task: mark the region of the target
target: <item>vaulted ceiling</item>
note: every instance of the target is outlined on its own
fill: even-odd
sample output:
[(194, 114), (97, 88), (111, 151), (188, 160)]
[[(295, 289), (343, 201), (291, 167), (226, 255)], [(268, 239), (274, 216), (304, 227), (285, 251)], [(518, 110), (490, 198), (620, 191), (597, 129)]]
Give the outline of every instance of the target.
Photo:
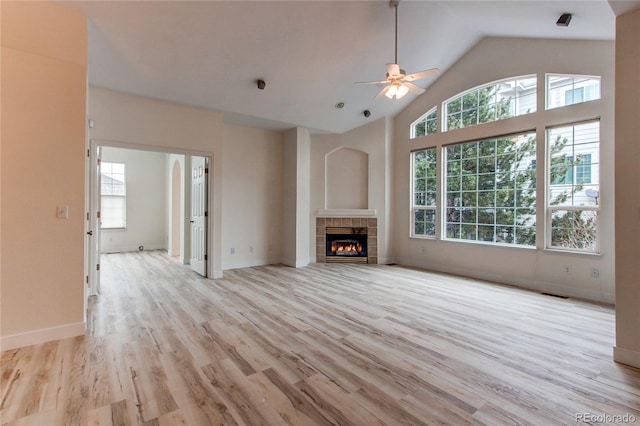
[[(384, 116), (393, 116), (406, 107), (416, 96), (411, 94), (400, 100), (374, 99), (380, 87), (353, 85), (357, 81), (385, 79), (385, 64), (394, 61), (394, 11), (386, 1), (86, 1), (62, 3), (83, 11), (89, 18), (89, 81), (92, 85), (221, 111), (226, 122), (279, 130), (297, 126), (305, 127), (314, 132), (343, 132)], [(400, 2), (398, 13), (398, 63), (409, 73), (437, 66), (443, 73), (485, 36), (613, 40), (615, 35), (615, 16), (638, 2), (596, 0), (592, 1), (405, 1)], [(563, 12), (574, 13), (569, 27), (556, 27), (556, 21)], [(434, 82), (437, 77), (416, 82), (423, 88)], [(257, 88), (257, 78), (267, 82), (264, 91)], [(362, 114), (366, 108), (372, 113), (368, 119)], [(344, 102), (344, 109), (334, 107), (339, 102)]]

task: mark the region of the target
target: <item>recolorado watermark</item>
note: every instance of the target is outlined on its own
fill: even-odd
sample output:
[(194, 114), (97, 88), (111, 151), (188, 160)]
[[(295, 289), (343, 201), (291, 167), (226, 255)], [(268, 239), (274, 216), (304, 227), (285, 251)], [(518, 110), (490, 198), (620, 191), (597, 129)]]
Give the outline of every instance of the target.
[(627, 413), (628, 414), (609, 414), (579, 413), (575, 413), (575, 421), (582, 423), (590, 423), (625, 424), (629, 424), (636, 423), (637, 419), (635, 415)]

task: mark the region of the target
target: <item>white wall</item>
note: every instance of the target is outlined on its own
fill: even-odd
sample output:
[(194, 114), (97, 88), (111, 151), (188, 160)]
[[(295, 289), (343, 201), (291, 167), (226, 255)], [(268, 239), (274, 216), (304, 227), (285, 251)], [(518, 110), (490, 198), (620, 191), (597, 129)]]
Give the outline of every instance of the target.
[(282, 197), (283, 133), (270, 131), (224, 124), (224, 162), (222, 175), (223, 183), (222, 265), (223, 269), (229, 269), (274, 263), (279, 263), (282, 253), (282, 224), (283, 206)]
[[(399, 263), (496, 281), (555, 293), (607, 302), (614, 301), (614, 229), (613, 132), (614, 42), (488, 38), (480, 42), (399, 115), (395, 118), (394, 147), (394, 210), (394, 239), (396, 259)], [(537, 247), (532, 249), (414, 238), (409, 238), (410, 226), (410, 151), (430, 147), (535, 129), (538, 141), (545, 141), (545, 126), (561, 124), (597, 117), (601, 117), (601, 190), (600, 237), (601, 255), (574, 254), (545, 250), (542, 237)], [(602, 99), (574, 106), (544, 111), (544, 99), (538, 98), (538, 113), (409, 140), (409, 125), (436, 104), (440, 110), (442, 101), (467, 89), (499, 79), (537, 72), (539, 86), (544, 84), (544, 73), (602, 75)], [(538, 194), (539, 205), (537, 219), (540, 231), (545, 218), (543, 204), (544, 192), (541, 188)], [(538, 144), (538, 164), (544, 164), (543, 144)], [(591, 268), (599, 268), (599, 278), (591, 278)], [(564, 265), (571, 266), (571, 274), (565, 274)]]
[(210, 175), (209, 198), (212, 209), (208, 212), (210, 217), (208, 270), (211, 277), (222, 277), (222, 257), (221, 252), (222, 236), (222, 172), (223, 142), (222, 115), (217, 112), (113, 91), (106, 89), (89, 86), (89, 115), (95, 124), (89, 135), (90, 139), (99, 143), (111, 146), (198, 155), (212, 158), (213, 163), (210, 167)]
[[(330, 207), (325, 196), (328, 192), (332, 193), (331, 197), (335, 200), (346, 199), (353, 187), (346, 185), (341, 185), (326, 177), (326, 157), (342, 147), (353, 149), (368, 154), (368, 194), (362, 198), (368, 200), (368, 209), (375, 209), (378, 220), (378, 263), (384, 264), (392, 261), (392, 255), (389, 240), (389, 227), (391, 216), (391, 203), (390, 184), (391, 180), (390, 145), (389, 129), (393, 126), (390, 120), (382, 118), (342, 134), (327, 134), (311, 135), (311, 191), (310, 206), (311, 224), (310, 228), (311, 236), (310, 256), (314, 260), (316, 253), (316, 235), (315, 220), (318, 210), (323, 210)], [(328, 182), (332, 184), (331, 188), (326, 187)]]
[(616, 137), (615, 171), (616, 181), (616, 266), (616, 345), (614, 349), (614, 360), (640, 368), (640, 245), (638, 241), (640, 234), (640, 192), (638, 188), (640, 180), (640, 8), (617, 18), (616, 29)]
[[(87, 49), (86, 17), (80, 13), (50, 2), (2, 2), (1, 93), (2, 124), (1, 129), (1, 235), (0, 248), (2, 267), (0, 271), (1, 321), (0, 333), (2, 350), (78, 335), (84, 333), (84, 187)], [(56, 207), (68, 206), (68, 219), (56, 219)]]
[(168, 236), (167, 219), (168, 179), (166, 166), (168, 154), (157, 152), (144, 151), (109, 147), (103, 147), (102, 152), (102, 162), (109, 162), (125, 163), (126, 195), (126, 229), (103, 229), (100, 238), (101, 253), (108, 253), (130, 251), (137, 251), (141, 244), (146, 250), (167, 249)]
[(283, 143), (283, 180), (282, 184), (283, 198), (282, 233), (283, 237), (282, 262), (287, 265), (294, 267), (306, 266), (310, 261), (309, 246), (314, 239), (310, 237), (310, 223), (309, 204), (311, 187), (316, 184), (310, 180), (310, 148), (311, 142), (310, 135), (307, 129), (295, 128), (285, 132)]

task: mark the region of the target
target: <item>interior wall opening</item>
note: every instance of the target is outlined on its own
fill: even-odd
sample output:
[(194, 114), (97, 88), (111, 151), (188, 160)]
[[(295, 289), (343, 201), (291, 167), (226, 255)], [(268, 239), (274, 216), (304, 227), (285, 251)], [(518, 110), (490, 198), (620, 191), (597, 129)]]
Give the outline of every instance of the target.
[[(91, 149), (95, 151), (96, 167), (88, 167), (90, 180), (95, 183), (91, 188), (88, 201), (89, 209), (87, 217), (99, 217), (88, 234), (94, 241), (88, 244), (87, 262), (91, 262), (93, 249), (93, 259), (97, 260), (97, 272), (88, 274), (89, 296), (100, 294), (100, 258), (111, 253), (135, 252), (155, 250), (173, 261), (189, 266), (194, 273), (208, 277), (207, 258), (212, 246), (207, 238), (209, 202), (209, 158), (185, 153), (138, 149), (119, 144), (115, 146), (94, 142)], [(194, 222), (200, 219), (200, 224), (197, 232), (199, 248), (193, 246)], [(196, 204), (200, 209), (199, 217), (194, 217)], [(198, 258), (193, 259), (194, 252), (198, 252)], [(86, 267), (91, 271), (93, 264)], [(115, 221), (113, 217), (121, 217)]]

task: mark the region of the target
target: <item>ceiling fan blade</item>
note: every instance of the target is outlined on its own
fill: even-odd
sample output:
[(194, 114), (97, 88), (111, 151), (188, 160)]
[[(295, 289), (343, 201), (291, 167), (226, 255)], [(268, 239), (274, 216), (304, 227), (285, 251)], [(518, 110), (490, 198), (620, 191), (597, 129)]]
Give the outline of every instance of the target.
[(408, 88), (411, 93), (416, 94), (421, 94), (425, 92), (425, 89), (422, 88), (410, 82), (404, 82), (403, 84)]
[(356, 82), (353, 84), (358, 84), (362, 85), (367, 84), (385, 84), (389, 82), (387, 80), (383, 80), (381, 81), (370, 81), (360, 82)]
[(389, 63), (391, 64), (386, 64), (387, 70), (387, 74), (390, 76), (395, 76), (400, 75), (400, 69), (399, 65), (394, 63)]
[(375, 99), (378, 99), (384, 96), (389, 89), (390, 89), (391, 85), (389, 85), (385, 87), (375, 96)]
[(406, 76), (405, 76), (404, 80), (407, 81), (412, 81), (421, 79), (429, 77), (438, 73), (439, 73), (439, 69), (435, 68), (425, 70), (410, 74)]

